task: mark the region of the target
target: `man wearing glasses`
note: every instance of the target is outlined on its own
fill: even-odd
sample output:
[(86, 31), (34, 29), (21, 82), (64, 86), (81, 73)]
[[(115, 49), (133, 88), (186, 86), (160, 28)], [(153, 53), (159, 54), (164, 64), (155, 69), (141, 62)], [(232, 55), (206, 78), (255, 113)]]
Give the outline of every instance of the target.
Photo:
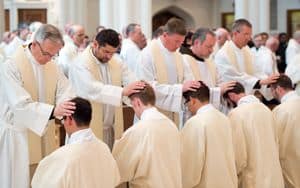
[[(19, 188), (29, 187), (29, 163), (32, 173), (42, 157), (52, 152), (55, 148), (59, 146), (57, 131), (52, 121), (55, 117), (70, 116), (75, 108), (74, 103), (65, 101), (74, 95), (66, 78), (63, 74), (51, 60), (55, 57), (58, 52), (64, 45), (61, 34), (57, 28), (51, 25), (45, 24), (38, 29), (34, 37), (33, 42), (26, 46), (19, 46), (15, 51), (14, 55), (3, 64), (1, 68), (1, 87), (0, 102), (1, 106), (0, 115), (0, 143), (1, 147), (0, 160), (0, 187), (7, 188)], [(30, 130), (28, 135), (27, 130)]]

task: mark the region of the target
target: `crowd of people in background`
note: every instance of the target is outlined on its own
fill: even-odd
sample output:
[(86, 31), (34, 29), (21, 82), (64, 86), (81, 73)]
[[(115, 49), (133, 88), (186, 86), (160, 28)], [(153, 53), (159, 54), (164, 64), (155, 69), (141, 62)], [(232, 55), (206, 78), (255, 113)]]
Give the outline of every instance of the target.
[[(219, 187), (234, 188), (300, 188), (300, 96), (300, 31), (296, 31), (290, 38), (286, 33), (270, 34), (265, 32), (252, 34), (252, 24), (247, 19), (236, 19), (229, 31), (226, 27), (213, 29), (202, 27), (188, 30), (181, 19), (171, 18), (167, 23), (154, 31), (151, 39), (145, 37), (142, 26), (137, 23), (130, 23), (120, 32), (99, 25), (93, 36), (86, 35), (84, 26), (77, 24), (66, 24), (63, 32), (53, 25), (34, 22), (30, 24), (22, 23), (16, 31), (4, 32), (0, 46), (0, 167), (0, 188), (45, 188), (49, 187), (70, 188), (114, 187), (153, 188), (215, 188)], [(130, 106), (135, 113), (134, 124), (124, 132), (124, 106)], [(65, 144), (61, 147), (59, 125), (63, 125), (66, 133)]]

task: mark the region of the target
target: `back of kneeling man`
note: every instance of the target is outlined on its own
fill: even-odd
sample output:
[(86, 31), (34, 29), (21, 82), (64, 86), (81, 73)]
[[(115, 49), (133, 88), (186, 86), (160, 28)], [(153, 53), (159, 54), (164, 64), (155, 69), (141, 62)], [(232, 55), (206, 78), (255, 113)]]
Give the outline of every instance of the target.
[(66, 145), (58, 149), (42, 160), (39, 165), (34, 175), (32, 182), (32, 188), (86, 188), (97, 187), (114, 188), (119, 182), (119, 173), (116, 162), (113, 158), (107, 145), (105, 144), (96, 137), (89, 127), (92, 115), (92, 111), (90, 102), (84, 99), (78, 97), (71, 100), (76, 106), (74, 113), (70, 116), (63, 117), (63, 123), (68, 137), (66, 143)]
[(140, 121), (135, 124), (124, 133), (121, 139), (116, 141), (112, 152), (117, 162), (120, 172), (121, 182), (129, 182), (129, 186), (133, 188), (181, 188), (180, 152), (180, 139), (178, 129), (174, 123), (154, 107), (155, 101), (155, 95), (153, 89), (147, 83), (145, 88), (139, 92), (131, 95), (130, 97), (133, 108)]
[(233, 148), (231, 127), (228, 118), (220, 112), (211, 104), (209, 104), (209, 89), (202, 81), (198, 81), (202, 84), (199, 88), (194, 91), (188, 91), (183, 94), (186, 101), (185, 103), (193, 115), (186, 123), (181, 131), (181, 154), (182, 176), (183, 188), (205, 188), (209, 187), (216, 188), (237, 188), (237, 178), (234, 157), (234, 152)]

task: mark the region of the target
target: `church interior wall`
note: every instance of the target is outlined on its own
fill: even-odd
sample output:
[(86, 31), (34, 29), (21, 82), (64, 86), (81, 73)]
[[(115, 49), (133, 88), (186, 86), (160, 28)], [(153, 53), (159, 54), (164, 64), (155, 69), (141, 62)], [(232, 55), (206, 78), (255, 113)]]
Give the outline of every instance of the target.
[(278, 29), (277, 27), (278, 32), (286, 32), (287, 30), (287, 10), (294, 9), (300, 9), (300, 0), (277, 0), (277, 7), (278, 13), (277, 17), (279, 18), (277, 21)]

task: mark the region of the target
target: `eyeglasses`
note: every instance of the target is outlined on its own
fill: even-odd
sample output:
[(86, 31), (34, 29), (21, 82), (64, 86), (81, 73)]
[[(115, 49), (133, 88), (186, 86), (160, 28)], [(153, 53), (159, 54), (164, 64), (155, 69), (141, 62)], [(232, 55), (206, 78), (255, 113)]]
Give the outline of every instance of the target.
[(54, 55), (53, 55), (50, 53), (46, 51), (45, 52), (43, 48), (42, 48), (40, 43), (38, 42), (36, 42), (38, 45), (43, 56), (47, 56), (51, 58), (52, 59), (54, 59), (58, 57), (58, 53)]

